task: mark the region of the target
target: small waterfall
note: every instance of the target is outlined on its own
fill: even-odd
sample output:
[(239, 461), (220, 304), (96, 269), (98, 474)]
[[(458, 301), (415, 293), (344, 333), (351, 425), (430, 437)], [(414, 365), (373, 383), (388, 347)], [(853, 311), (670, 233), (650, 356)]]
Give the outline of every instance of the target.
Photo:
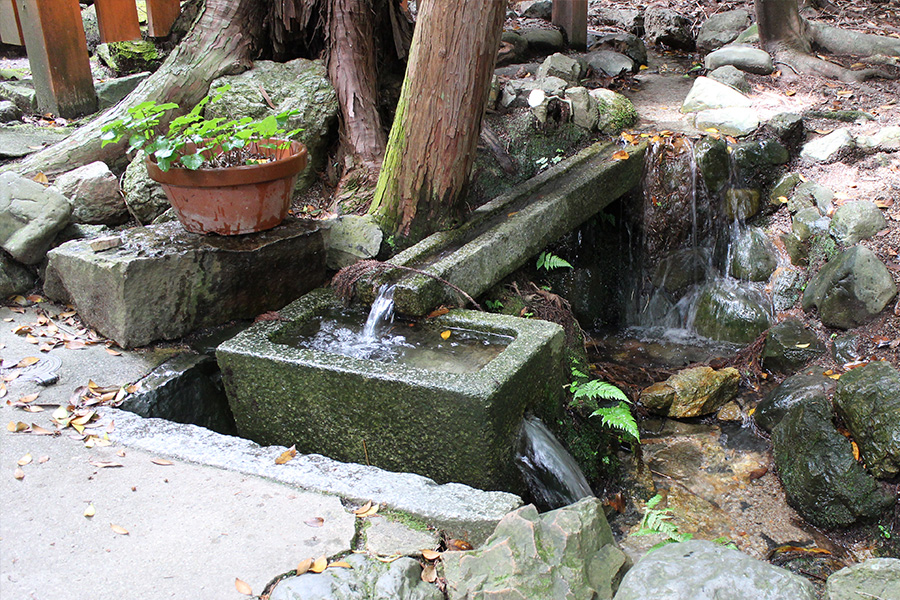
[(516, 461), (524, 477), (535, 503), (546, 508), (553, 509), (573, 503), (582, 498), (594, 495), (587, 481), (575, 460), (540, 420), (532, 416), (527, 416), (523, 422)]
[(365, 324), (360, 334), (360, 341), (364, 343), (373, 342), (377, 340), (376, 335), (376, 330), (380, 324), (393, 322), (394, 310), (394, 306), (393, 297), (395, 286), (384, 284), (379, 290), (377, 297), (373, 302)]

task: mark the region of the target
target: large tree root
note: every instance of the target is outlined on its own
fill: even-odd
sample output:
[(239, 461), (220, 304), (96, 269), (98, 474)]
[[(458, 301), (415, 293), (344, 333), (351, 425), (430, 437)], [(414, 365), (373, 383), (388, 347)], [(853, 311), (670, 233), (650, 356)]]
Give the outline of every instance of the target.
[(101, 127), (126, 114), (127, 109), (147, 100), (177, 103), (187, 111), (207, 94), (211, 82), (220, 76), (241, 72), (250, 66), (251, 54), (257, 44), (262, 16), (259, 11), (263, 3), (253, 0), (206, 0), (205, 5), (188, 33), (159, 69), (119, 103), (53, 146), (31, 155), (19, 162), (4, 166), (0, 170), (13, 170), (28, 176), (41, 172), (52, 176), (100, 159), (113, 167), (121, 167), (125, 162), (125, 141), (101, 148)]

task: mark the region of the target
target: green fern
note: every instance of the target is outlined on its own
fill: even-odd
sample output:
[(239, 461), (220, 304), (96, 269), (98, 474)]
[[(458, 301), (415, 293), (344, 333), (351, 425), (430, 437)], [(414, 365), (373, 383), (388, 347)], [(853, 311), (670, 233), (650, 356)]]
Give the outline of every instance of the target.
[(619, 402), (617, 405), (608, 407), (601, 407), (594, 411), (590, 416), (599, 416), (602, 422), (605, 426), (625, 432), (635, 440), (640, 443), (640, 436), (636, 421), (629, 406), (624, 402)]
[[(629, 406), (632, 402), (623, 391), (613, 384), (599, 380), (591, 380), (587, 381), (575, 381), (570, 384), (569, 388), (573, 395), (573, 402), (588, 400), (592, 402), (587, 406), (596, 407), (590, 416), (599, 416), (604, 426), (623, 432), (635, 441), (640, 442), (638, 426)], [(618, 405), (597, 408), (596, 400), (619, 400)], [(575, 368), (571, 368), (572, 376), (580, 380), (588, 379), (586, 375)]]
[(548, 271), (559, 268), (573, 268), (571, 264), (564, 259), (549, 252), (541, 252), (537, 259), (536, 268), (539, 269), (543, 268)]
[(621, 389), (612, 384), (598, 380), (591, 380), (571, 387), (574, 399), (579, 399), (583, 398), (617, 400), (623, 401), (630, 404), (631, 402)]
[(656, 509), (655, 506), (662, 500), (662, 496), (657, 494), (647, 502), (644, 515), (640, 525), (640, 529), (633, 535), (638, 536), (661, 534), (666, 538), (648, 550), (652, 551), (668, 544), (687, 541), (694, 537), (689, 533), (680, 533), (676, 525), (670, 522), (671, 516), (671, 509)]

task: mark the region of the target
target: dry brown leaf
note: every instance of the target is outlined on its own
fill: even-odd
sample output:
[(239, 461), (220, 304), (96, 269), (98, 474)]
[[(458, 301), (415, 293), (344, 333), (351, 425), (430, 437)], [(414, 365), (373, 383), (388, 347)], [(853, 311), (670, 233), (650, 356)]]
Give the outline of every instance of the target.
[(162, 466), (170, 466), (174, 464), (174, 463), (165, 459), (153, 458), (155, 459), (151, 459), (151, 462), (157, 465)]
[(794, 90), (789, 90), (785, 91), (785, 93), (786, 96), (792, 96), (796, 94), (796, 91)]
[(44, 410), (42, 407), (38, 406), (24, 406), (23, 409), (27, 412), (35, 413), (38, 412), (43, 412)]
[(452, 333), (451, 330), (446, 330), (442, 332), (441, 331), (440, 337), (444, 340), (445, 340), (449, 339)]
[(450, 539), (447, 543), (447, 549), (455, 551), (467, 551), (473, 549), (472, 545), (468, 542), (464, 540), (458, 539)]
[(44, 185), (49, 185), (49, 179), (44, 173), (39, 171), (32, 179), (35, 181)]
[(39, 458), (38, 461), (39, 464), (43, 464), (49, 461), (50, 459), (50, 457), (45, 455)]
[(110, 526), (113, 532), (120, 535), (129, 535), (129, 531), (124, 528), (118, 525), (114, 524), (111, 523)]
[(303, 523), (311, 527), (322, 527), (324, 524), (324, 518), (320, 517), (316, 517), (308, 519)]
[(20, 466), (24, 466), (31, 463), (33, 459), (32, 455), (28, 452), (27, 454), (21, 457), (16, 463)]
[(858, 462), (860, 458), (860, 453), (859, 448), (857, 444), (854, 440), (851, 440), (851, 444), (854, 458)]
[(433, 564), (427, 564), (423, 569), (421, 574), (421, 578), (424, 582), (429, 583), (433, 583), (437, 580), (437, 575), (436, 570)]
[(56, 432), (51, 431), (44, 428), (36, 424), (32, 424), (31, 428), (31, 432), (36, 435), (56, 435)]
[(323, 555), (313, 561), (315, 562), (310, 566), (309, 571), (315, 573), (320, 573), (324, 571), (327, 567), (327, 558)]
[(15, 368), (22, 368), (30, 366), (35, 364), (40, 361), (40, 358), (32, 356), (22, 358), (15, 366)]
[(613, 153), (612, 158), (617, 161), (626, 160), (630, 158), (630, 154), (625, 150), (620, 150)]
[(328, 564), (328, 568), (342, 568), (353, 569), (352, 565), (344, 561), (338, 561)]
[(296, 571), (296, 575), (300, 575), (304, 574), (308, 572), (313, 563), (313, 559), (309, 558), (299, 561)]
[(364, 513), (370, 509), (372, 505), (372, 501), (370, 501), (365, 504), (357, 509), (353, 510), (353, 513), (358, 516)]
[(443, 315), (449, 313), (449, 308), (445, 306), (441, 306), (436, 309), (427, 315), (426, 318), (435, 318)]
[(28, 430), (28, 424), (21, 422), (10, 421), (7, 426), (7, 431), (15, 433), (26, 431)]
[(238, 592), (243, 595), (252, 596), (253, 594), (252, 589), (249, 584), (238, 578), (235, 578), (235, 587)]
[(295, 446), (291, 446), (290, 448), (286, 450), (277, 457), (274, 464), (280, 465), (285, 464), (291, 460), (296, 456), (297, 452)]
[(379, 508), (379, 504), (375, 504), (371, 506), (365, 511), (360, 513), (356, 513), (358, 518), (365, 518), (373, 516), (378, 512)]
[(429, 561), (433, 561), (439, 559), (442, 554), (441, 552), (429, 549), (422, 549), (421, 552), (424, 558)]
[(24, 471), (19, 467), (17, 467), (14, 471), (14, 478), (18, 480), (20, 480), (24, 479), (25, 475)]
[(27, 404), (37, 399), (39, 395), (39, 393), (35, 393), (19, 398), (17, 401), (18, 403)]
[(91, 503), (84, 509), (83, 516), (87, 518), (91, 518), (91, 517), (95, 516), (96, 512), (95, 506)]
[(125, 465), (111, 461), (96, 461), (92, 460), (88, 462), (93, 466), (99, 468), (113, 468), (122, 467)]
[(106, 347), (105, 349), (108, 354), (115, 356), (121, 356), (122, 353), (110, 347)]

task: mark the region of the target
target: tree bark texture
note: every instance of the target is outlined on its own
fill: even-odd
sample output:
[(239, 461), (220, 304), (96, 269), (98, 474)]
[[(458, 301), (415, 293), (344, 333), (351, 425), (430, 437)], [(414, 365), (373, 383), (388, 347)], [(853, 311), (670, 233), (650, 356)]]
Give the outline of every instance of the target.
[(434, 231), (451, 225), (459, 216), (476, 150), (481, 124), (499, 44), (506, 3), (498, 1), (460, 0), (451, 5), (444, 0), (423, 0), (420, 5), (405, 77), (374, 198), (370, 210), (387, 235), (396, 235), (404, 242), (412, 242)]
[(790, 48), (798, 51), (809, 52), (811, 48), (806, 23), (800, 16), (798, 0), (755, 0), (755, 5), (761, 45), (770, 53)]
[(329, 19), (329, 38), (328, 75), (335, 88), (341, 108), (344, 140), (349, 146), (349, 151), (365, 164), (377, 167), (384, 155), (386, 140), (377, 108), (377, 81), (375, 59), (374, 7), (371, 0), (331, 0)]
[(262, 32), (261, 2), (257, 0), (207, 0), (191, 29), (158, 70), (141, 84), (121, 102), (106, 111), (93, 121), (72, 133), (68, 138), (17, 163), (13, 163), (0, 170), (12, 169), (24, 175), (32, 175), (39, 171), (52, 175), (67, 171), (100, 159), (111, 166), (121, 166), (126, 159), (125, 150), (127, 140), (101, 148), (101, 127), (126, 114), (127, 109), (147, 100), (178, 103), (185, 113), (207, 94), (211, 81), (223, 75), (239, 73), (250, 67), (250, 58)]

